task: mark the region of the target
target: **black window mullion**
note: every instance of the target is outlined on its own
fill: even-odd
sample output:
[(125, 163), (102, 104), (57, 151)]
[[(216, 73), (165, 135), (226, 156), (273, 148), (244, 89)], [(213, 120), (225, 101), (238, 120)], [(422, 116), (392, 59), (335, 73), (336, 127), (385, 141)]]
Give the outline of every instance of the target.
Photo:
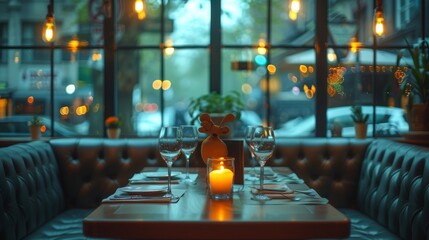
[[(108, 117), (117, 115), (117, 100), (118, 98), (117, 83), (115, 80), (115, 42), (114, 19), (115, 5), (113, 0), (109, 0), (104, 2), (104, 9), (105, 11), (103, 24), (104, 44), (104, 82), (103, 86), (104, 90), (103, 92), (104, 108), (104, 120)], [(103, 132), (106, 134), (106, 131)]]
[[(160, 28), (160, 42), (161, 40), (160, 47), (160, 78), (162, 82), (165, 80), (165, 72), (164, 74), (165, 68), (164, 48), (165, 36), (165, 25), (164, 27), (165, 21), (165, 7), (166, 1), (162, 0), (161, 9), (161, 16), (160, 23), (161, 21)], [(160, 89), (160, 97), (161, 117), (161, 127), (165, 126), (164, 125), (164, 112), (165, 106), (164, 95), (164, 91), (162, 87)]]
[(210, 92), (214, 91), (220, 93), (221, 91), (221, 0), (217, 1), (211, 0), (211, 11), (210, 34), (210, 76), (209, 80)]
[(326, 137), (327, 127), (327, 87), (328, 65), (327, 59), (328, 29), (328, 1), (316, 1), (316, 37), (315, 41), (316, 59), (316, 85), (318, 90), (316, 96), (316, 125), (316, 137)]
[[(269, 64), (271, 60), (271, 29), (272, 11), (271, 6), (272, 8), (271, 0), (267, 0), (267, 36), (268, 50), (266, 55), (267, 59), (267, 63)], [(270, 83), (270, 74), (266, 69), (266, 83), (267, 81), (266, 87), (267, 85), (265, 96), (265, 104), (266, 110), (265, 108), (266, 114), (266, 121), (268, 126), (272, 125), (271, 124), (271, 110)]]

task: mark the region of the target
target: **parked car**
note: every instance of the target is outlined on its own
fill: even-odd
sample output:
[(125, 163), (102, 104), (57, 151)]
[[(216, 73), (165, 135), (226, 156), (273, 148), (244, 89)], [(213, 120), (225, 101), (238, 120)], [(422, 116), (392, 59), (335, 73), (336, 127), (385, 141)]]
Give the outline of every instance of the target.
[[(16, 115), (10, 116), (0, 118), (0, 137), (22, 137), (30, 135), (29, 131), (28, 122), (33, 119), (33, 115)], [(82, 131), (80, 131), (72, 127), (66, 125), (60, 122), (55, 121), (54, 129), (54, 136), (61, 137), (78, 136), (82, 135)], [(38, 116), (43, 123), (46, 128), (46, 130), (42, 132), (42, 136), (50, 136), (51, 134), (52, 126), (50, 118), (43, 116)]]
[[(397, 136), (409, 130), (408, 123), (406, 119), (404, 110), (400, 108), (377, 106), (376, 109), (376, 128), (377, 136)], [(310, 116), (305, 118), (300, 118), (294, 119), (283, 124), (281, 128), (275, 130), (275, 137), (296, 137), (315, 136), (315, 115)], [(351, 114), (350, 106), (344, 106), (342, 107), (328, 108), (327, 115), (328, 131), (326, 136), (331, 136), (330, 127), (334, 122), (339, 124), (343, 127), (342, 136), (347, 137), (351, 137), (355, 136), (354, 123)], [(367, 136), (373, 136), (373, 106), (362, 106), (363, 114), (369, 114)]]

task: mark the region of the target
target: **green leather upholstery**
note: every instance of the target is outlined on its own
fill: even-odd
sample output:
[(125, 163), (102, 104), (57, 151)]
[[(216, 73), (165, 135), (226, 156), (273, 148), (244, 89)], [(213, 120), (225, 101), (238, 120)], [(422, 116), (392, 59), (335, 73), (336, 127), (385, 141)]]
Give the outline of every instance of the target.
[(6, 240), (13, 239), (22, 239), (30, 233), (36, 230), (48, 221), (54, 218), (64, 210), (64, 198), (61, 185), (59, 179), (59, 172), (57, 162), (50, 144), (43, 142), (32, 142), (27, 144), (20, 144), (5, 148), (0, 149), (0, 235), (0, 239)]
[[(54, 139), (48, 143), (39, 141), (16, 145), (0, 149), (0, 240), (31, 239), (86, 239), (82, 232), (82, 220), (99, 204), (101, 200), (114, 192), (116, 188), (127, 184), (129, 178), (144, 167), (151, 166), (166, 166), (159, 154), (156, 139), (73, 139)], [(287, 166), (295, 172), (311, 187), (315, 189), (352, 220), (350, 239), (429, 239), (429, 149), (382, 139), (371, 140), (307, 138), (305, 139), (277, 139), (274, 157), (266, 163), (272, 166)], [(197, 155), (191, 158), (191, 166), (201, 167), (202, 161)], [(184, 161), (178, 160), (174, 166), (184, 166)]]

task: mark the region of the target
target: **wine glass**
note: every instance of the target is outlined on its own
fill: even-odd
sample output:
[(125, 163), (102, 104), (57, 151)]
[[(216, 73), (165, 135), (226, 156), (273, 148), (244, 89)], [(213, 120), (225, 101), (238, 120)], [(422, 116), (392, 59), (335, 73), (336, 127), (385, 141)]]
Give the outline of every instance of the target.
[(181, 131), (181, 150), (184, 155), (185, 155), (186, 161), (186, 176), (184, 180), (187, 184), (188, 183), (192, 182), (189, 176), (189, 161), (190, 157), (195, 150), (197, 146), (198, 142), (198, 136), (197, 129), (195, 126), (191, 125), (183, 125), (180, 127)]
[(171, 127), (162, 127), (159, 137), (159, 150), (162, 157), (166, 163), (168, 168), (168, 191), (165, 197), (170, 197), (171, 200), (177, 200), (179, 197), (172, 194), (171, 187), (171, 168), (175, 160), (177, 160), (181, 150), (181, 132), (180, 127), (173, 126)]
[(250, 164), (252, 168), (253, 170), (253, 168), (256, 164), (255, 160), (254, 151), (250, 143), (251, 137), (253, 133), (256, 126), (247, 126), (245, 132), (245, 142), (247, 145), (249, 149), (251, 156)]
[(275, 146), (275, 139), (273, 129), (270, 127), (257, 126), (255, 127), (251, 136), (250, 143), (252, 149), (253, 149), (256, 160), (259, 162), (260, 168), (260, 185), (258, 193), (254, 197), (255, 200), (264, 201), (272, 199), (263, 193), (264, 170), (264, 166), (267, 160), (272, 156)]

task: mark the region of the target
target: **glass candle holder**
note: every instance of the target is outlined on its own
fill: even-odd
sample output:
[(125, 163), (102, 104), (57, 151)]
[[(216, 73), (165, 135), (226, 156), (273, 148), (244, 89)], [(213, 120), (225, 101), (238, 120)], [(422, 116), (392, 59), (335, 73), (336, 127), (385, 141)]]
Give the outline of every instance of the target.
[(212, 199), (219, 200), (224, 200), (231, 199), (233, 193), (234, 171), (234, 157), (222, 157), (220, 158), (208, 158), (207, 164), (208, 188), (209, 193)]

